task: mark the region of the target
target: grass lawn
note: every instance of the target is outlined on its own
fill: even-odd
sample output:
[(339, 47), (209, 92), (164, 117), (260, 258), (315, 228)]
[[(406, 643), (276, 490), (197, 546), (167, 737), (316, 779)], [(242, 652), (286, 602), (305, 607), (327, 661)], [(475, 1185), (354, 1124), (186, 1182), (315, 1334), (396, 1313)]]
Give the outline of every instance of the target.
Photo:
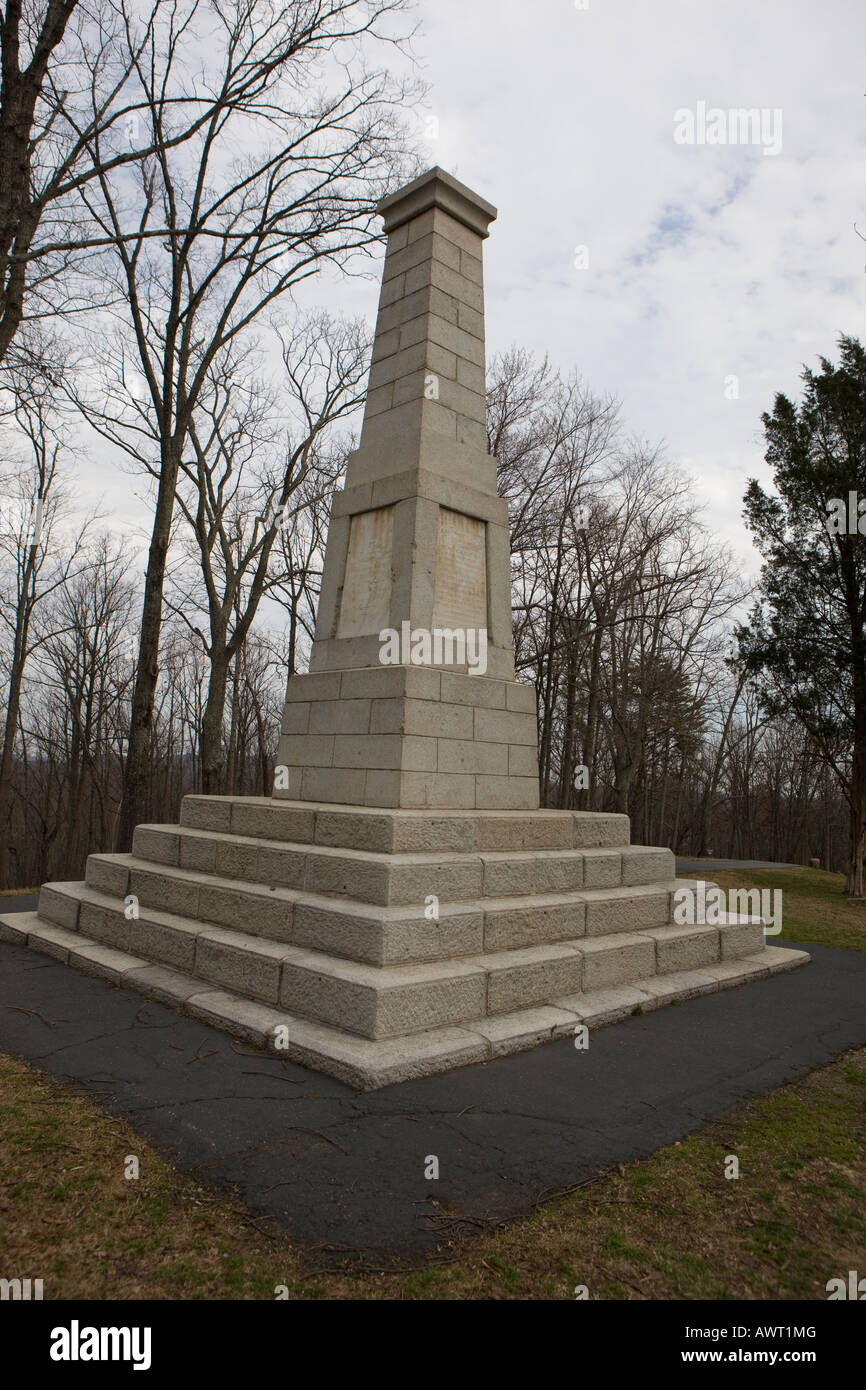
[[(866, 951), (866, 902), (849, 899), (844, 894), (844, 875), (804, 868), (790, 870), (707, 871), (707, 880), (715, 883), (726, 892), (734, 888), (765, 888), (782, 890), (782, 938), (771, 938), (771, 944), (781, 944), (786, 939), (802, 943), (862, 951)], [(685, 877), (696, 880), (701, 874), (691, 873)]]
[[(277, 1285), (287, 1285), (292, 1299), (572, 1299), (579, 1284), (595, 1299), (826, 1299), (826, 1282), (866, 1265), (866, 1047), (795, 1083), (725, 1113), (699, 1133), (540, 1206), (527, 1217), (444, 1243), (439, 1258), (420, 1268), (382, 1271), (361, 1266), (348, 1273), (330, 1255), (308, 1256), (259, 1230), (251, 1214), (231, 1198), (205, 1190), (170, 1167), (128, 1127), (19, 1062), (0, 1056), (0, 1274), (44, 1279), (45, 1298), (274, 1299)], [(838, 897), (838, 878), (808, 869), (711, 876), (721, 885), (784, 888), (784, 937), (866, 950), (866, 911)], [(124, 1162), (131, 1153), (141, 1161), (138, 1180), (124, 1178)], [(726, 1156), (739, 1157), (740, 1179), (724, 1178)]]

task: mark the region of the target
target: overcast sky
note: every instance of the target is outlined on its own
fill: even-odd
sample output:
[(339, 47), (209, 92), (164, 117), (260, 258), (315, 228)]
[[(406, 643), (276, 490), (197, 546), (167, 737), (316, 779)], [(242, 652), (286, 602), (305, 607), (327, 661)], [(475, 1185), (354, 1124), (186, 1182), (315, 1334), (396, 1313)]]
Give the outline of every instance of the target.
[[(748, 475), (766, 477), (760, 417), (778, 391), (797, 392), (802, 364), (833, 353), (840, 330), (862, 337), (866, 250), (853, 225), (866, 232), (863, 159), (866, 152), (866, 9), (861, 0), (725, 0), (589, 0), (585, 10), (569, 0), (430, 0), (422, 6), (425, 34), (419, 45), (431, 91), (428, 104), (440, 123), (431, 158), (488, 198), (500, 211), (485, 248), (488, 352), (517, 340), (566, 368), (576, 366), (593, 389), (617, 393), (629, 428), (650, 440), (665, 439), (671, 454), (694, 476), (713, 525), (752, 563), (754, 553), (741, 525), (740, 501)], [(699, 101), (708, 109), (755, 108), (781, 112), (781, 151), (765, 155), (760, 145), (685, 145), (674, 141), (675, 112), (698, 109)], [(589, 268), (575, 270), (575, 246), (588, 247)]]
[[(862, 0), (725, 0), (530, 0), (419, 0), (416, 53), (430, 90), (425, 106), (438, 123), (438, 137), (426, 141), (430, 165), (439, 164), (495, 204), (500, 212), (485, 246), (488, 353), (519, 342), (567, 371), (576, 366), (592, 390), (617, 394), (628, 429), (649, 441), (665, 440), (669, 454), (693, 476), (712, 525), (754, 571), (758, 562), (739, 516), (747, 476), (766, 477), (760, 418), (778, 390), (797, 393), (801, 364), (834, 352), (840, 330), (862, 337), (865, 249), (853, 226), (866, 230), (863, 182), (866, 11)], [(707, 109), (756, 108), (765, 112), (767, 140), (749, 144), (677, 143), (677, 112)], [(338, 306), (374, 317), (378, 286), (368, 278), (339, 291)], [(108, 477), (98, 469), (109, 507), (130, 505), (129, 481)], [(587, 247), (588, 267), (575, 268), (577, 247)]]

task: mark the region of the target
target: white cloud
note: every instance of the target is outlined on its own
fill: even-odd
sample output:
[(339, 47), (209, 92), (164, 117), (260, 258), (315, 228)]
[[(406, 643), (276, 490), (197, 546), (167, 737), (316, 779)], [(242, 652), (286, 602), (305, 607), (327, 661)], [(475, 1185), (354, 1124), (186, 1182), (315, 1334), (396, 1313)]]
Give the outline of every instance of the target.
[[(629, 425), (643, 436), (666, 439), (671, 452), (694, 474), (720, 530), (750, 564), (756, 559), (740, 522), (742, 492), (748, 475), (765, 476), (760, 417), (778, 390), (797, 393), (801, 363), (833, 352), (838, 331), (859, 332), (866, 250), (852, 226), (866, 211), (858, 201), (863, 157), (863, 72), (855, 37), (863, 15), (855, 0), (816, 10), (801, 0), (737, 0), (724, 4), (592, 0), (585, 12), (562, 0), (531, 4), (438, 0), (423, 7), (431, 107), (440, 114), (442, 135), (438, 161), (497, 204), (500, 214), (486, 249), (489, 348), (520, 341), (581, 372), (592, 387), (620, 395)], [(700, 102), (724, 108), (782, 109), (782, 151), (773, 157), (752, 146), (679, 146), (673, 141), (674, 112)], [(590, 247), (590, 269), (572, 269), (574, 245)], [(739, 377), (739, 399), (725, 399), (725, 377)]]

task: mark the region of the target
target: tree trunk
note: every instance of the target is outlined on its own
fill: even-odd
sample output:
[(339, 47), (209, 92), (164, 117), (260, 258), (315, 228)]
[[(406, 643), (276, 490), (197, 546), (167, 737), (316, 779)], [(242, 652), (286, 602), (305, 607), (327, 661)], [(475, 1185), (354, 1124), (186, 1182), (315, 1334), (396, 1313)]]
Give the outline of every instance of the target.
[(159, 652), (163, 605), (163, 592), (182, 441), (174, 437), (164, 448), (145, 583), (138, 662), (132, 701), (128, 747), (115, 847), (118, 852), (129, 852), (135, 826), (145, 818), (154, 704), (159, 670)]
[(243, 651), (243, 646), (237, 651), (232, 667), (232, 694), (230, 710), (228, 753), (226, 764), (226, 791), (233, 795), (239, 793), (238, 779), (240, 770), (242, 776), (242, 764), (240, 754), (240, 668)]
[(565, 678), (566, 682), (564, 722), (560, 769), (559, 808), (568, 809), (574, 806), (575, 729), (576, 710), (577, 662), (573, 636), (568, 646)]
[(2, 751), (0, 755), (0, 887), (19, 886), (8, 882), (10, 867), (8, 821), (11, 811), (14, 752), (18, 729), (20, 706), (33, 602), (33, 575), (34, 554), (31, 550), (26, 566), (24, 578), (20, 587), (16, 617)]
[(224, 648), (212, 655), (207, 699), (201, 727), (201, 749), (202, 787), (205, 795), (217, 795), (221, 793), (225, 761), (223, 752), (222, 735), (227, 687), (229, 660), (226, 652)]
[(849, 860), (847, 876), (846, 891), (851, 897), (862, 898), (866, 895), (866, 879), (864, 875), (864, 860), (866, 856), (866, 709), (857, 710), (855, 706), (855, 736), (853, 752), (850, 803), (850, 829)]
[(584, 749), (584, 764), (587, 769), (587, 787), (582, 791), (577, 803), (580, 810), (587, 811), (598, 805), (594, 785), (594, 775), (598, 738), (601, 701), (600, 669), (603, 640), (603, 627), (596, 613), (596, 629), (593, 641), (589, 672), (586, 735), (586, 741)]
[(23, 663), (19, 663), (12, 673), (6, 715), (2, 757), (0, 761), (0, 887), (6, 888), (18, 886), (9, 882), (10, 860), (9, 852), (10, 840), (7, 823), (11, 812), (14, 751), (18, 722), (23, 674)]

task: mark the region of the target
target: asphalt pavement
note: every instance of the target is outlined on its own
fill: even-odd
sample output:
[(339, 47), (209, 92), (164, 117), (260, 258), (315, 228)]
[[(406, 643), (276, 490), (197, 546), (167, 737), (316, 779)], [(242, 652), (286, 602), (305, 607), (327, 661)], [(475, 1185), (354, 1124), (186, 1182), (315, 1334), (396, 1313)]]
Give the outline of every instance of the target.
[[(595, 1031), (585, 1052), (567, 1038), (524, 1053), (363, 1094), (332, 1079), (256, 1050), (132, 991), (80, 973), (27, 948), (0, 943), (0, 1048), (93, 1099), (110, 1114), (124, 1117), (175, 1166), (216, 1187), (233, 1189), (249, 1207), (311, 1252), (310, 1259), (423, 1257), (456, 1231), (483, 1229), (484, 1222), (517, 1216), (541, 1199), (684, 1137), (729, 1106), (801, 1076), (847, 1049), (866, 1045), (866, 954), (810, 947), (813, 962), (794, 971), (641, 1015)], [(425, 1179), (431, 1155), (439, 1160), (439, 1179)], [(4, 912), (28, 905), (6, 898)]]

